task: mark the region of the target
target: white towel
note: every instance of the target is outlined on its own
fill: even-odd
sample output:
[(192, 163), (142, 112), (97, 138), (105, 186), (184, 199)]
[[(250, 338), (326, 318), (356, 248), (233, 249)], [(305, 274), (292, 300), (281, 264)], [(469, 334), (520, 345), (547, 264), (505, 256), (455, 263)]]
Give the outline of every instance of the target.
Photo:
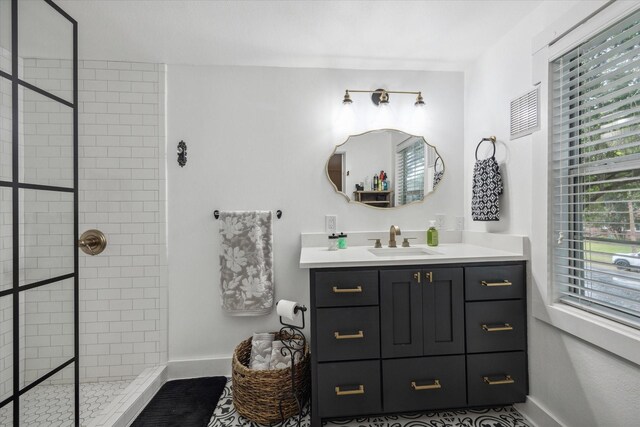
[(271, 313), (274, 303), (273, 261), (272, 246), (272, 215), (271, 211), (227, 212), (222, 211), (220, 215), (220, 280), (222, 308), (230, 315), (245, 316), (255, 316)]

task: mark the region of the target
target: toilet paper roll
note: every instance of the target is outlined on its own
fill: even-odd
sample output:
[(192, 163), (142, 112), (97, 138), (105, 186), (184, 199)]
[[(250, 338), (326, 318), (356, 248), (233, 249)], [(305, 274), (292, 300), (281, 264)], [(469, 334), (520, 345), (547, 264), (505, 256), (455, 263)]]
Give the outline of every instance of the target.
[(277, 304), (277, 314), (287, 319), (292, 320), (296, 319), (299, 315), (299, 313), (295, 313), (295, 309), (298, 304), (297, 302), (286, 300), (279, 300)]

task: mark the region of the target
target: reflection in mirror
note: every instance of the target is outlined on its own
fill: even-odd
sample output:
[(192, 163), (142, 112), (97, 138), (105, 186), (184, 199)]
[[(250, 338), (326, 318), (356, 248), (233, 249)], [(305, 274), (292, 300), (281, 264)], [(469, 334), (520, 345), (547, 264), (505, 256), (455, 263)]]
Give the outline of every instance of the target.
[(421, 201), (436, 188), (444, 173), (444, 164), (435, 147), (428, 144), (422, 136), (414, 136), (398, 130), (382, 129), (351, 136), (343, 144), (336, 146), (326, 165), (326, 173), (337, 192), (343, 194), (348, 200), (375, 207), (386, 208), (401, 206)]

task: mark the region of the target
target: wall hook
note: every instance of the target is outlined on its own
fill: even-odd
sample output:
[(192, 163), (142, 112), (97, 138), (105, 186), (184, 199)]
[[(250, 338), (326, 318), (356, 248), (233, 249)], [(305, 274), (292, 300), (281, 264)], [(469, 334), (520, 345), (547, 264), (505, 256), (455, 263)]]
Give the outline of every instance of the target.
[(187, 147), (185, 142), (181, 140), (178, 144), (177, 149), (177, 160), (180, 167), (184, 167), (186, 165), (187, 161)]

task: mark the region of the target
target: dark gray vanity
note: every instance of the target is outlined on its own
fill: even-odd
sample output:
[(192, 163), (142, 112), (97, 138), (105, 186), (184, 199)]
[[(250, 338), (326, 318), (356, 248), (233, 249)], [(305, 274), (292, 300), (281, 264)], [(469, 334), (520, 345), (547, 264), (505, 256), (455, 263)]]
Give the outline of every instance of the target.
[(332, 268), (314, 268), (310, 269), (312, 376), (312, 426), (320, 426), (323, 419), (340, 418), (404, 412), (417, 412), (438, 409), (491, 406), (523, 402), (528, 392), (526, 340), (525, 262), (501, 262), (372, 267)]

